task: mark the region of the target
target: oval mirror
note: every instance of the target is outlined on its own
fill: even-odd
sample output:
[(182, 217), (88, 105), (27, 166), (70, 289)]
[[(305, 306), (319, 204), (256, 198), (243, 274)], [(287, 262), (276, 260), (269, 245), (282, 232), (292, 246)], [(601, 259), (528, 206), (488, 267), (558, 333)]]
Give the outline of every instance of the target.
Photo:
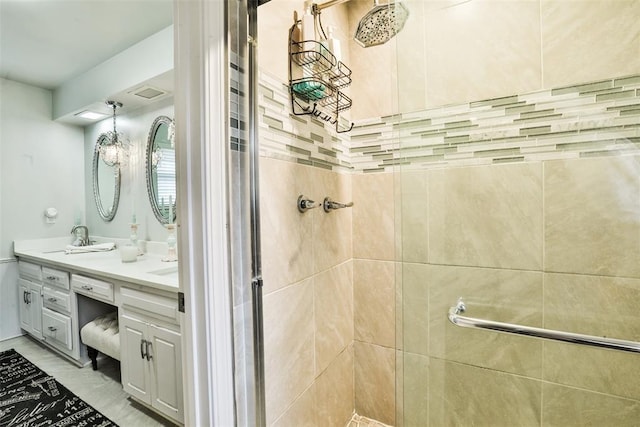
[(118, 164), (110, 166), (105, 162), (100, 154), (101, 152), (100, 147), (108, 144), (108, 138), (107, 134), (101, 134), (97, 140), (94, 152), (93, 163), (93, 183), (94, 197), (100, 217), (105, 221), (111, 221), (115, 216), (118, 207), (120, 190), (120, 168)]
[(159, 116), (154, 120), (149, 133), (146, 151), (146, 180), (148, 193), (153, 212), (160, 223), (166, 224), (175, 222), (176, 183), (175, 152), (173, 141), (173, 120), (166, 116)]

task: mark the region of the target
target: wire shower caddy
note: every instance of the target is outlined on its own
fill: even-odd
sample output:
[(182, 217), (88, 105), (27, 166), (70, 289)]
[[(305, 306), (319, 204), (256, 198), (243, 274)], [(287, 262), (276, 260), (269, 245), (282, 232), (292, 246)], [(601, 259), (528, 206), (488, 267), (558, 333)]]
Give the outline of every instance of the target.
[(318, 119), (334, 124), (337, 133), (349, 132), (353, 127), (353, 123), (347, 128), (340, 128), (340, 114), (352, 107), (352, 101), (342, 90), (351, 84), (351, 70), (321, 43), (315, 40), (303, 40), (298, 42), (293, 39), (293, 33), (296, 27), (297, 23), (290, 28), (289, 35), (289, 88), (293, 115), (312, 115)]

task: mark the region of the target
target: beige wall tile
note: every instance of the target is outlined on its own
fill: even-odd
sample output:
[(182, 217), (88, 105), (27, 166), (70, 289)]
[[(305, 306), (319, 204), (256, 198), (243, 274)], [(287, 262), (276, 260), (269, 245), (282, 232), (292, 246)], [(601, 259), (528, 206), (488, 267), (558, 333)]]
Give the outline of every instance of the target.
[[(544, 293), (545, 327), (552, 329), (563, 329), (572, 332), (605, 336), (622, 339), (640, 341), (640, 320), (637, 303), (640, 299), (640, 279), (619, 278), (587, 275), (563, 274), (546, 273), (544, 277), (545, 282)], [(611, 316), (614, 311), (616, 316)]]
[(429, 171), (429, 256), (431, 263), (438, 264), (478, 266), (537, 270), (541, 268), (542, 252), (542, 164), (523, 163), (519, 164), (461, 168)]
[(543, 427), (580, 427), (589, 425), (594, 426), (614, 426), (618, 427), (629, 426), (637, 426), (640, 415), (640, 402), (634, 400), (624, 399), (613, 396), (547, 383), (543, 383)]
[[(304, 0), (272, 0), (258, 7), (258, 37), (260, 48), (258, 58), (260, 70), (268, 72), (283, 82), (288, 82), (288, 43), (289, 31), (293, 23), (293, 11), (297, 11), (300, 19), (304, 9)], [(329, 24), (337, 28), (335, 36), (341, 40), (344, 61), (349, 65), (349, 53), (348, 38), (349, 40), (347, 9), (345, 5), (338, 5), (322, 11), (322, 19), (325, 30)]]
[(428, 413), (429, 381), (429, 357), (403, 352), (403, 362), (404, 372), (402, 376), (402, 381), (404, 386), (401, 391), (402, 395), (403, 408), (402, 415), (403, 425), (407, 427), (418, 426), (428, 426)]
[(248, 160), (246, 153), (230, 150), (230, 159), (229, 164), (231, 171), (230, 212), (230, 242), (232, 254), (232, 266), (231, 270), (233, 286), (233, 303), (234, 307), (251, 301), (252, 295), (251, 289), (247, 284), (251, 279), (250, 267), (246, 266), (246, 260), (251, 258), (250, 247), (244, 231), (249, 229), (250, 216), (244, 214), (247, 202), (248, 182), (243, 178), (247, 176)]
[(391, 262), (363, 260), (354, 260), (353, 268), (354, 290), (354, 331), (355, 339), (365, 342), (392, 348), (395, 348), (395, 306), (396, 302), (395, 269), (395, 263)]
[(389, 173), (381, 174), (357, 174), (352, 176), (354, 205), (352, 209), (353, 213), (353, 254), (354, 258), (385, 260), (395, 260), (394, 219), (394, 175)]
[[(633, 341), (640, 341), (640, 320), (637, 314), (637, 302), (640, 298), (640, 280), (568, 274), (545, 274), (545, 293), (544, 300), (546, 328)], [(544, 348), (544, 378), (551, 381), (605, 393), (637, 399), (640, 399), (640, 385), (637, 380), (640, 375), (640, 367), (637, 362), (639, 357), (635, 354), (560, 343), (546, 342)]]
[(640, 223), (640, 156), (620, 156), (604, 158), (545, 162), (544, 184), (545, 188), (545, 271), (551, 271), (640, 277)]
[(539, 378), (542, 374), (542, 343), (538, 340), (482, 330), (455, 326), (448, 320), (447, 315), (450, 307), (455, 305), (458, 297), (463, 297), (467, 307), (466, 316), (532, 326), (542, 327), (542, 274), (537, 272), (456, 267), (446, 266), (430, 266), (427, 276), (429, 291), (429, 351), (431, 356), (516, 374)]
[(409, 16), (402, 30), (389, 43), (396, 44), (397, 89), (398, 93), (397, 102), (398, 108), (395, 112), (400, 111), (404, 112), (421, 110), (426, 108), (426, 86), (428, 82), (426, 75), (426, 64), (429, 59), (426, 55), (426, 31), (424, 8), (425, 0), (403, 0), (402, 4), (409, 10)]
[(347, 4), (349, 19), (349, 46), (351, 63), (346, 65), (351, 66), (353, 80), (348, 93), (354, 101), (350, 116), (354, 120), (392, 114), (397, 111), (396, 96), (397, 91), (396, 82), (396, 42), (390, 42), (383, 45), (363, 48), (353, 41), (352, 37), (355, 33), (359, 20), (371, 10), (373, 3), (368, 0), (350, 0)]
[(632, 74), (640, 71), (640, 27), (637, 23), (640, 19), (640, 0), (583, 0), (579, 1), (541, 0), (541, 23), (544, 82), (545, 87), (549, 88)]
[(429, 332), (428, 325), (429, 314), (428, 297), (428, 286), (430, 279), (431, 267), (424, 264), (416, 264), (402, 263), (402, 280), (399, 284), (402, 290), (402, 318), (400, 319), (402, 330), (402, 349), (407, 352), (415, 353), (423, 355), (428, 355), (428, 336)]
[(354, 341), (355, 409), (358, 414), (394, 426), (395, 406), (395, 349)]
[(350, 419), (354, 409), (354, 363), (353, 346), (348, 346), (316, 380), (318, 412), (316, 426), (331, 427), (344, 427)]
[(426, 54), (427, 102), (430, 107), (491, 98), (533, 91), (541, 88), (540, 29), (539, 1), (514, 1), (474, 0), (450, 6), (444, 2), (441, 8), (435, 8), (426, 13)]
[[(313, 248), (313, 257), (312, 262), (314, 273), (324, 271), (352, 258), (352, 208), (347, 208), (335, 210), (328, 213), (320, 207), (305, 213), (313, 219), (313, 240), (305, 243)], [(325, 197), (330, 197), (335, 201), (347, 203), (352, 201), (352, 194), (351, 175), (338, 173), (317, 168), (312, 168), (313, 183), (310, 197), (321, 205)]]
[(354, 334), (353, 270), (352, 264), (350, 261), (317, 275), (314, 280), (314, 291), (316, 374), (324, 371), (331, 362), (353, 342)]
[(309, 279), (264, 296), (264, 344), (266, 412), (267, 422), (271, 423), (283, 414), (286, 409), (312, 384), (315, 377), (314, 354), (313, 284), (313, 280)]
[(313, 216), (298, 212), (296, 205), (297, 197), (301, 194), (308, 195), (316, 172), (313, 168), (262, 157), (260, 161), (260, 182), (262, 262), (265, 292), (269, 292), (311, 276), (313, 272)]
[(282, 416), (272, 423), (267, 424), (273, 427), (317, 427), (317, 423), (316, 423), (318, 408), (317, 409), (318, 401), (315, 383), (301, 394), (291, 405)]
[(400, 244), (400, 248), (401, 258), (403, 262), (413, 262), (428, 263), (428, 208), (429, 204), (428, 193), (428, 171), (412, 171), (401, 173), (398, 181), (400, 181), (401, 213), (400, 212), (401, 223), (398, 229), (401, 230), (402, 238)]
[(430, 425), (435, 426), (539, 426), (541, 421), (541, 382), (522, 377), (432, 358), (429, 365), (429, 411)]
[[(237, 306), (233, 307), (234, 357), (234, 381), (237, 386), (234, 388), (235, 394), (236, 404), (238, 408), (246, 408), (254, 401), (253, 390), (255, 389), (254, 362), (254, 355), (252, 317), (253, 310), (250, 302)], [(253, 418), (254, 414), (248, 414), (244, 411), (237, 411), (237, 425), (246, 425), (250, 424), (249, 418)]]
[(396, 385), (395, 392), (395, 426), (400, 427), (404, 427), (404, 392), (405, 388), (404, 381), (404, 351), (396, 349), (395, 383)]
[(395, 269), (395, 317), (394, 321), (395, 329), (395, 347), (398, 351), (403, 349), (403, 320), (404, 316), (403, 309), (403, 269), (401, 264), (396, 264)]

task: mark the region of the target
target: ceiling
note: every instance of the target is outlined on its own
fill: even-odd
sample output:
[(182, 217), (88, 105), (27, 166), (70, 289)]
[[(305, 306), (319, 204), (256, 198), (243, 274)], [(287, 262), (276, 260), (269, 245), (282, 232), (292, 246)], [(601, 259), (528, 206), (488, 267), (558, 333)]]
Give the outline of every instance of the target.
[(0, 0), (0, 77), (52, 90), (74, 77), (85, 72), (121, 51), (172, 24), (172, 0)]
[[(128, 48), (172, 25), (173, 0), (0, 0), (0, 77), (53, 91), (67, 82), (83, 74)], [(156, 101), (132, 95), (128, 89), (109, 95), (109, 99), (114, 99), (123, 103), (125, 107), (119, 110), (121, 114)], [(170, 95), (173, 89), (173, 71), (143, 82), (139, 85), (161, 88), (166, 94), (162, 98)], [(80, 126), (85, 126), (103, 118), (87, 120), (69, 113), (55, 120)], [(110, 115), (112, 110), (104, 104), (105, 99), (97, 99), (83, 109)]]

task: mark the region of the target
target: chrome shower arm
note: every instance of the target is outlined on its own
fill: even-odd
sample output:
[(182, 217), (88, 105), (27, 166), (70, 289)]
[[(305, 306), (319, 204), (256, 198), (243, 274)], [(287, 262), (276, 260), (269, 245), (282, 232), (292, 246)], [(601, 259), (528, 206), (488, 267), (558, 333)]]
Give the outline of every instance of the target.
[(330, 0), (326, 2), (321, 4), (314, 3), (313, 6), (313, 10), (315, 14), (317, 10), (318, 11), (319, 11), (335, 5), (341, 4), (346, 2), (350, 0)]

